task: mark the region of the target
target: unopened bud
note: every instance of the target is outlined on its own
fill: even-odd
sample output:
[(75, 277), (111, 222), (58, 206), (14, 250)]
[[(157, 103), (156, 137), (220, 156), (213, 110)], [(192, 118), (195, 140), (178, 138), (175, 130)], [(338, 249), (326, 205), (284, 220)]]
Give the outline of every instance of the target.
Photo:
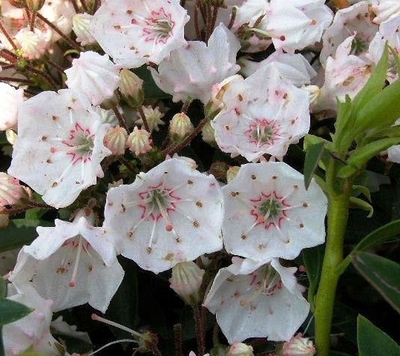
[(19, 180), (3, 172), (0, 172), (0, 207), (4, 207), (6, 205), (14, 205), (20, 203), (23, 198), (27, 198), (26, 192), (23, 186), (19, 184)]
[(135, 107), (140, 107), (143, 102), (144, 98), (143, 85), (143, 80), (139, 78), (136, 74), (131, 71), (127, 69), (122, 69), (120, 72), (121, 81), (120, 84), (119, 89), (123, 98), (130, 106)]
[(25, 0), (26, 9), (27, 8), (31, 11), (35, 11), (33, 12), (40, 10), (43, 6), (45, 2), (45, 0)]
[(194, 127), (190, 120), (190, 118), (184, 113), (179, 113), (174, 115), (170, 122), (169, 129), (170, 134), (171, 138), (174, 142), (179, 142), (181, 141), (194, 131)]
[(93, 16), (87, 13), (79, 13), (74, 15), (72, 19), (72, 29), (76, 36), (76, 41), (81, 43), (82, 46), (95, 43), (96, 41), (91, 32), (90, 28), (90, 24), (92, 20)]
[(234, 179), (238, 173), (240, 169), (240, 167), (238, 166), (232, 166), (227, 170), (226, 174), (226, 178), (228, 183)]
[(201, 132), (203, 141), (207, 143), (212, 146), (216, 147), (217, 145), (215, 138), (215, 132), (210, 120), (206, 122), (206, 123), (203, 127)]
[(188, 262), (183, 262), (179, 263), (172, 268), (172, 275), (170, 279), (170, 287), (189, 305), (194, 305), (200, 302), (201, 297), (199, 292), (202, 282), (203, 276), (206, 271), (200, 269), (194, 262), (190, 261)]
[(138, 129), (138, 127), (134, 127), (134, 131), (130, 133), (127, 140), (126, 145), (129, 149), (131, 151), (137, 156), (141, 155), (139, 154), (144, 154), (151, 150), (152, 148), (151, 143), (152, 145), (152, 141), (150, 138), (150, 133), (144, 129)]
[(252, 347), (240, 342), (235, 342), (230, 348), (228, 354), (228, 356), (254, 356)]
[(313, 356), (316, 352), (315, 348), (312, 341), (308, 338), (304, 338), (301, 333), (300, 333), (290, 339), (289, 341), (284, 343), (277, 351), (277, 356)]
[(111, 151), (113, 155), (123, 155), (125, 151), (126, 147), (126, 143), (128, 136), (127, 131), (123, 128), (119, 126), (117, 126), (109, 129), (105, 136), (103, 141), (105, 146)]

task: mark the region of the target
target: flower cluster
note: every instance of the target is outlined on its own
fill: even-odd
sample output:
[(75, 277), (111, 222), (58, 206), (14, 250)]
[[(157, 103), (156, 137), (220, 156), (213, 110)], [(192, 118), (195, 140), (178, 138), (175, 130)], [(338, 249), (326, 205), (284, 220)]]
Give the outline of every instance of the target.
[[(334, 11), (321, 0), (180, 1), (176, 0), (38, 1), (0, 1), (0, 81), (1, 107), (0, 130), (5, 132), (3, 145), (10, 162), (0, 173), (0, 212), (8, 217), (3, 226), (18, 220), (23, 227), (36, 229), (33, 240), (16, 244), (15, 263), (3, 273), (8, 283), (7, 299), (35, 308), (35, 312), (3, 326), (3, 341), (6, 355), (16, 355), (28, 350), (48, 355), (69, 354), (68, 345), (51, 334), (52, 313), (63, 313), (88, 303), (90, 307), (106, 314), (114, 296), (128, 284), (126, 263), (164, 278), (171, 271), (170, 286), (185, 303), (192, 306), (201, 324), (205, 309), (216, 315), (216, 320), (228, 344), (226, 355), (253, 355), (253, 347), (241, 342), (251, 338), (267, 338), (269, 342), (286, 342), (285, 355), (299, 355), (294, 336), (309, 316), (311, 306), (303, 294), (307, 288), (296, 279), (301, 251), (325, 243), (326, 195), (313, 178), (306, 187), (300, 167), (292, 163), (292, 150), (298, 149), (315, 121), (335, 116), (338, 102), (357, 96), (371, 75), (387, 44), (392, 48), (390, 63), (395, 63), (400, 49), (400, 9), (389, 1), (359, 1), (345, 9)], [(130, 332), (139, 350), (159, 355), (154, 334)], [(398, 76), (396, 65), (388, 68), (387, 80), (392, 83)], [(68, 333), (91, 344), (87, 336), (68, 327)], [(398, 159), (398, 147), (388, 148), (392, 161)], [(308, 354), (314, 352), (311, 340), (305, 339)], [(199, 345), (199, 353), (206, 354), (205, 345)]]

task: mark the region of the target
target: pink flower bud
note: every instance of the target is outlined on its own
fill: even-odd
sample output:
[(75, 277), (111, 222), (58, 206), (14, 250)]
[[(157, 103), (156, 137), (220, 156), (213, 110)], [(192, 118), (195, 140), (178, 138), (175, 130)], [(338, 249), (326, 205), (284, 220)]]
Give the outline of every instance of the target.
[(127, 131), (123, 128), (119, 126), (117, 126), (109, 129), (107, 133), (104, 138), (104, 145), (111, 151), (113, 155), (120, 155), (124, 154), (126, 146), (126, 142), (128, 137)]
[(143, 80), (139, 78), (136, 74), (131, 71), (127, 69), (122, 69), (120, 72), (121, 82), (119, 88), (121, 94), (124, 99), (130, 106), (134, 107), (138, 107), (142, 104), (144, 99), (143, 84)]
[(150, 133), (147, 131), (143, 129), (138, 129), (138, 127), (134, 127), (134, 129), (129, 136), (127, 140), (126, 145), (129, 149), (131, 151), (137, 156), (141, 154), (147, 153), (148, 151), (152, 149), (152, 141), (150, 138)]
[(194, 131), (194, 127), (190, 120), (190, 118), (184, 113), (179, 113), (174, 115), (170, 122), (169, 130), (172, 140), (176, 142), (180, 142), (181, 141), (191, 133)]
[(230, 348), (228, 354), (228, 356), (254, 356), (252, 347), (240, 342), (235, 342)]
[(190, 261), (188, 262), (183, 262), (179, 263), (172, 268), (172, 276), (169, 280), (171, 284), (170, 286), (187, 304), (192, 305), (199, 303), (201, 297), (199, 294), (199, 292), (205, 270), (200, 269), (194, 262)]
[(281, 356), (313, 356), (316, 352), (315, 348), (312, 341), (308, 338), (304, 338), (300, 332), (296, 336), (292, 337), (289, 341), (284, 343), (281, 350), (277, 354)]

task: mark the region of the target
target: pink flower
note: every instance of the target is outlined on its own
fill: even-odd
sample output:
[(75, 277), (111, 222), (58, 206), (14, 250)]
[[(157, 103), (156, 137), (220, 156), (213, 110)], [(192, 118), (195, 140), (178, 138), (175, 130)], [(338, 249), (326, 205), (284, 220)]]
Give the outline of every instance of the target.
[(92, 107), (88, 101), (77, 93), (70, 90), (61, 90), (57, 92), (43, 92), (21, 104), (19, 109), (18, 130), (18, 137), (14, 147), (11, 165), (8, 172), (15, 177), (26, 183), (34, 190), (40, 194), (45, 202), (57, 208), (70, 205), (78, 196), (82, 190), (96, 183), (97, 177), (103, 177), (103, 172), (99, 162), (112, 153), (103, 145), (103, 140), (108, 128), (108, 124), (102, 124), (100, 112)]
[(15, 178), (5, 173), (0, 172), (0, 207), (4, 207), (6, 205), (11, 205), (15, 204), (19, 202), (22, 196), (26, 195), (24, 188), (20, 185), (19, 181)]
[(220, 269), (215, 278), (203, 304), (207, 308), (216, 315), (217, 322), (229, 343), (240, 342), (251, 337), (267, 337), (271, 341), (284, 341), (290, 339), (307, 317), (309, 309), (309, 305), (302, 295), (303, 288), (297, 284), (294, 274), (297, 268), (286, 268), (280, 265), (277, 258), (265, 265), (247, 259), (233, 258), (233, 264), (225, 268)]
[(184, 26), (189, 19), (185, 9), (181, 7), (178, 0), (163, 1), (159, 0), (136, 0), (132, 1), (122, 0), (108, 0), (96, 11), (91, 22), (91, 33), (107, 54), (113, 58), (114, 62), (123, 67), (134, 68), (150, 62), (158, 64), (173, 50), (182, 46), (186, 43), (184, 39)]
[(117, 249), (122, 255), (135, 261), (141, 268), (158, 273), (169, 269), (180, 262), (193, 260), (203, 254), (217, 251), (222, 248), (221, 229), (223, 209), (222, 202), (222, 193), (218, 183), (213, 176), (208, 176), (190, 167), (183, 159), (171, 158), (163, 162), (146, 173), (140, 173), (132, 184), (120, 186), (109, 190), (106, 201), (104, 226), (108, 233), (114, 238)]
[(295, 259), (302, 249), (315, 246), (323, 243), (325, 238), (325, 226), (324, 222), (327, 209), (327, 199), (319, 186), (313, 180), (307, 190), (304, 188), (304, 176), (283, 162), (263, 162), (243, 165), (235, 178), (222, 188), (224, 196), (225, 210), (223, 229), (224, 242), (226, 250), (230, 253), (262, 262), (266, 262), (273, 258)]

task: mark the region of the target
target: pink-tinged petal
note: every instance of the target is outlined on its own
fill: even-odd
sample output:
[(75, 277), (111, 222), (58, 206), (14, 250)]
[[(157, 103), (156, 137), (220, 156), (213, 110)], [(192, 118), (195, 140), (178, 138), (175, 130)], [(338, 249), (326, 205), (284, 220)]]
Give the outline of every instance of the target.
[(313, 180), (307, 191), (305, 188), (303, 175), (296, 171), (284, 162), (263, 162), (243, 165), (235, 178), (222, 188), (225, 201), (225, 211), (223, 227), (224, 244), (227, 251), (233, 254), (254, 259), (261, 262), (265, 262), (273, 258), (295, 259), (302, 249), (315, 246), (324, 242), (325, 236), (325, 217), (327, 209), (327, 199), (318, 185)]
[(165, 161), (146, 173), (140, 173), (132, 184), (113, 188), (108, 192), (106, 205), (104, 226), (106, 230), (115, 240), (118, 252), (138, 263), (141, 268), (157, 273), (170, 269), (179, 262), (190, 261), (205, 253), (214, 252), (222, 248), (221, 232), (222, 216), (222, 193), (218, 183), (213, 176), (208, 176), (192, 168), (182, 159), (174, 158)]

